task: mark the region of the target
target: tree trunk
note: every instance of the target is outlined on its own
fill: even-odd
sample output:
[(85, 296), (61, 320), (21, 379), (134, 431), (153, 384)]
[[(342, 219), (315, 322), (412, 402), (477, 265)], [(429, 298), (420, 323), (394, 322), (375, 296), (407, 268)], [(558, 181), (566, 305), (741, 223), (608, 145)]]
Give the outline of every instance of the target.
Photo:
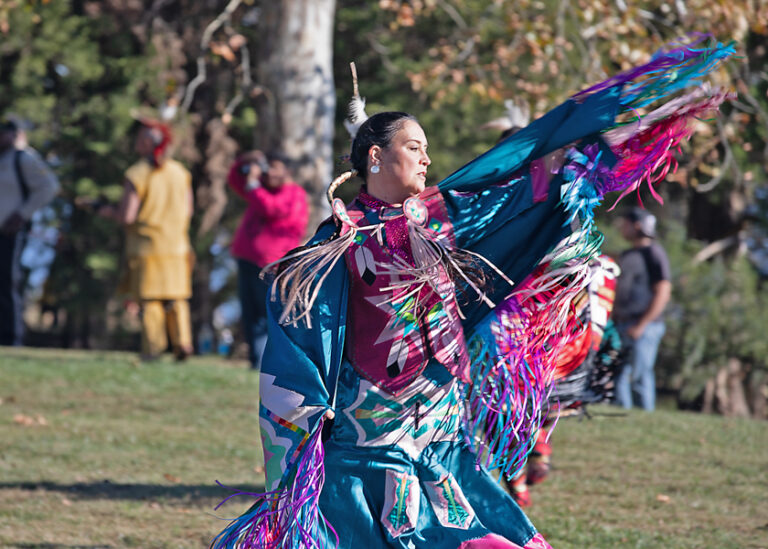
[(706, 413), (717, 412), (725, 416), (738, 417), (750, 417), (751, 413), (745, 389), (745, 371), (743, 363), (735, 358), (731, 358), (726, 366), (719, 369), (715, 377), (707, 382), (704, 392), (703, 407), (702, 411)]
[(213, 118), (205, 125), (205, 131), (208, 137), (205, 153), (204, 171), (207, 185), (198, 186), (197, 199), (197, 204), (203, 211), (197, 234), (201, 237), (217, 226), (221, 220), (227, 204), (227, 176), (231, 165), (235, 158), (237, 151), (237, 144), (233, 138), (229, 136), (227, 127), (220, 118)]
[(727, 389), (729, 396), (729, 402), (727, 415), (739, 417), (750, 417), (750, 412), (744, 387), (744, 382), (745, 376), (744, 371), (744, 367), (741, 361), (735, 358), (730, 358), (728, 365), (728, 380)]
[(762, 371), (756, 371), (753, 369), (747, 380), (747, 395), (751, 416), (756, 419), (768, 419), (768, 381), (766, 373)]
[(335, 93), (332, 69), (332, 46), (335, 0), (283, 0), (279, 2), (264, 2), (259, 23), (261, 44), (258, 53), (257, 82), (267, 90), (258, 105), (258, 121), (254, 140), (257, 147), (266, 151), (280, 152), (286, 156), (294, 177), (309, 193), (312, 212), (309, 231), (313, 231), (318, 221), (327, 216), (329, 210), (324, 198), (324, 192), (333, 175), (332, 147), (335, 106)]

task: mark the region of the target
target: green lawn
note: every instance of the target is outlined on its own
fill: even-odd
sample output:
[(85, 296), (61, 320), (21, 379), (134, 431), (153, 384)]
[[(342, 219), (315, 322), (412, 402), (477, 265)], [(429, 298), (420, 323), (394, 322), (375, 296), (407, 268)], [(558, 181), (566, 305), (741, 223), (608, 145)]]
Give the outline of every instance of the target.
[[(197, 358), (180, 365), (170, 361), (141, 365), (131, 354), (0, 348), (0, 547), (60, 549), (122, 547), (159, 548), (204, 547), (225, 523), (216, 518), (238, 515), (248, 503), (235, 500), (214, 513), (213, 507), (230, 492), (215, 485), (217, 479), (227, 485), (259, 490), (263, 481), (257, 429), (257, 378), (244, 364)], [(556, 549), (635, 547), (662, 548), (768, 548), (768, 423), (673, 412), (619, 414), (615, 408), (595, 407), (593, 420), (563, 419), (554, 432), (554, 471), (545, 484), (534, 487), (530, 517)]]

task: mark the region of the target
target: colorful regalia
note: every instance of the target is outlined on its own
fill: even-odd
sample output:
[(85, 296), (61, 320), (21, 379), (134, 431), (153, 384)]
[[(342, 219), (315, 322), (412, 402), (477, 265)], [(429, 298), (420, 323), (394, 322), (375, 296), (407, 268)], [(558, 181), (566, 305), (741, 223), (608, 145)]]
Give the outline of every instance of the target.
[(584, 411), (583, 405), (608, 400), (612, 394), (616, 368), (606, 372), (604, 361), (608, 358), (610, 351), (615, 349), (617, 354), (620, 344), (618, 334), (610, 318), (612, 313), (616, 282), (621, 270), (614, 260), (606, 255), (601, 255), (589, 265), (593, 270), (591, 284), (574, 300), (573, 307), (574, 314), (584, 327), (580, 334), (568, 342), (558, 358), (555, 376), (555, 386), (549, 401), (562, 411), (569, 408), (571, 412)]
[[(260, 426), (266, 464), (266, 493), (253, 495), (256, 503), (215, 538), (216, 548), (507, 548), (544, 548), (549, 546), (488, 470), (498, 469), (509, 478), (520, 469), (546, 418), (560, 351), (585, 330), (573, 308), (591, 282), (602, 237), (594, 230), (592, 210), (608, 192), (630, 193), (645, 181), (652, 187), (674, 165), (673, 150), (692, 133), (690, 120), (716, 108), (729, 94), (700, 85), (702, 77), (733, 52), (732, 46), (698, 44), (658, 52), (649, 63), (581, 92), (421, 194), (393, 207), (362, 193), (349, 207), (334, 199), (332, 219), (322, 225), (310, 245), (287, 256), (274, 270), (268, 344), (261, 372)], [(469, 266), (485, 272), (489, 284), (479, 285)], [(325, 420), (327, 410), (334, 410), (335, 420)]]

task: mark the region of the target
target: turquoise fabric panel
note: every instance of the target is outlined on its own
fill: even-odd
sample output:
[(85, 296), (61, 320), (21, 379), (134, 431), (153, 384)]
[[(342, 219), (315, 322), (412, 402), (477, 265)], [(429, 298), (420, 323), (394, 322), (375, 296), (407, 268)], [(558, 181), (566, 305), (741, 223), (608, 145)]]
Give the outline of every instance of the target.
[[(597, 142), (611, 166), (614, 158), (608, 146), (599, 137), (599, 132), (614, 125), (619, 106), (620, 88), (612, 88), (589, 97), (581, 104), (571, 99), (506, 139), (438, 184), (454, 227), (457, 246), (482, 255), (506, 274), (514, 283), (520, 283), (558, 242), (571, 232), (564, 209), (560, 205), (560, 188), (563, 183), (562, 174), (555, 175), (550, 183), (547, 201), (534, 203), (528, 163), (578, 140), (580, 147)], [(460, 288), (459, 294), (466, 319), (463, 324), (468, 335), (476, 323), (489, 312), (488, 307), (475, 299), (472, 289)], [(493, 275), (493, 283), (485, 291), (496, 304), (512, 291), (507, 283)]]
[(528, 172), (520, 175), (520, 179), (516, 180), (507, 184), (491, 186), (481, 191), (469, 193), (462, 193), (458, 191), (441, 191), (454, 227), (454, 233), (458, 247), (465, 249), (472, 249), (487, 236), (495, 231), (502, 229), (505, 223), (513, 219), (533, 205), (533, 192)]
[[(349, 408), (358, 397), (360, 378), (346, 359), (343, 364), (340, 376), (337, 414), (330, 437), (325, 443), (326, 477), (320, 500), (321, 510), (340, 536), (342, 549), (361, 547), (376, 549), (403, 548), (452, 549), (467, 540), (482, 537), (492, 532), (506, 537), (522, 545), (535, 534), (535, 529), (525, 515), (491, 475), (484, 469), (476, 470), (475, 457), (463, 442), (463, 435), (458, 431), (457, 440), (433, 442), (415, 460), (398, 445), (358, 446), (358, 433), (343, 408)], [(394, 539), (383, 525), (381, 515), (387, 494), (386, 476), (388, 469), (418, 477), (420, 496), (418, 521), (414, 530)], [(433, 509), (424, 483), (441, 481), (449, 473), (453, 475), (475, 514), (467, 530), (442, 526)], [(438, 385), (452, 382), (450, 372), (432, 359), (421, 376)], [(384, 413), (390, 413), (393, 420), (402, 415), (402, 398), (393, 397), (390, 402), (377, 409)], [(413, 421), (413, 415), (406, 414), (403, 421)]]
[[(348, 286), (345, 261), (340, 260), (327, 278), (312, 311), (313, 330), (309, 330), (303, 322), (294, 325), (280, 325), (277, 321), (283, 309), (278, 301), (268, 301), (268, 339), (260, 373), (274, 376), (274, 386), (300, 394), (304, 398), (300, 406), (315, 406), (320, 408), (309, 416), (309, 431), (315, 430), (326, 408), (333, 406), (336, 383), (343, 353), (346, 321)], [(272, 431), (278, 436), (274, 441), (263, 441), (275, 445), (271, 452), (279, 452), (290, 458), (301, 438), (289, 433), (268, 416), (268, 410), (260, 405), (260, 421), (263, 430)], [(268, 468), (266, 482), (269, 487), (286, 473), (273, 466)], [(322, 225), (311, 242), (323, 240), (332, 234), (334, 227), (330, 225)], [(289, 468), (294, 464), (286, 463)]]
[[(300, 322), (296, 325), (281, 325), (276, 321), (282, 311), (281, 304), (276, 301), (268, 301), (268, 315), (269, 335), (263, 361), (262, 372), (276, 376), (278, 385), (305, 395), (304, 405), (330, 405), (337, 375), (342, 356), (346, 322), (348, 286), (347, 281), (346, 265), (342, 258), (336, 265), (325, 281), (311, 313), (313, 328), (307, 330), (306, 323)], [(332, 234), (334, 227), (330, 225), (322, 225), (310, 243), (325, 239)]]
[[(507, 194), (509, 201), (500, 205), (498, 201), (501, 193), (477, 193), (469, 196), (451, 192), (443, 193), (450, 217), (457, 220), (454, 224), (458, 245), (465, 244), (464, 248), (480, 254), (494, 264), (518, 285), (533, 270), (538, 263), (559, 241), (570, 233), (570, 227), (564, 225), (567, 218), (563, 209), (559, 207), (562, 178), (558, 175), (551, 182), (547, 200), (532, 205), (532, 196), (526, 175), (517, 191), (512, 191)], [(464, 288), (460, 295), (462, 310), (467, 318), (463, 322), (466, 335), (470, 335), (473, 327), (481, 318), (489, 313), (489, 307), (475, 298), (473, 290)], [(497, 304), (514, 289), (493, 274), (492, 284), (485, 290), (491, 300)], [(495, 211), (494, 221), (487, 224), (487, 219), (473, 215), (473, 211)], [(509, 213), (509, 218), (501, 217)]]
[[(325, 445), (326, 461), (335, 465), (326, 469), (326, 482), (320, 498), (320, 506), (324, 515), (334, 527), (340, 539), (339, 549), (356, 549), (362, 547), (369, 549), (455, 549), (464, 541), (482, 537), (493, 532), (523, 546), (535, 535), (536, 530), (523, 512), (485, 469), (476, 470), (474, 454), (461, 442), (442, 442), (431, 445), (418, 461), (413, 462), (395, 448), (351, 448), (328, 441)], [(385, 509), (387, 469), (418, 477), (420, 496), (418, 521), (414, 529), (394, 538), (382, 524), (380, 516), (374, 516), (371, 510)], [(451, 528), (441, 525), (434, 511), (424, 483), (441, 479), (449, 471), (453, 473), (475, 515), (467, 529)]]
[(508, 181), (517, 170), (529, 162), (556, 150), (583, 137), (594, 134), (614, 125), (619, 106), (619, 101), (622, 91), (618, 86), (590, 96), (581, 103), (569, 100), (535, 121), (525, 128), (510, 136), (482, 155), (471, 161), (438, 184), (442, 191), (454, 190), (467, 192), (483, 190), (492, 184)]
[[(331, 440), (342, 445), (353, 446), (357, 445), (358, 433), (343, 410), (352, 406), (359, 394), (361, 377), (348, 360), (344, 359), (342, 365), (339, 380), (336, 407), (337, 414), (333, 424), (333, 429), (330, 436)], [(441, 387), (453, 380), (452, 374), (442, 365), (432, 358), (420, 376)], [(402, 401), (392, 396), (387, 412), (402, 411)], [(396, 420), (394, 412), (391, 417)]]

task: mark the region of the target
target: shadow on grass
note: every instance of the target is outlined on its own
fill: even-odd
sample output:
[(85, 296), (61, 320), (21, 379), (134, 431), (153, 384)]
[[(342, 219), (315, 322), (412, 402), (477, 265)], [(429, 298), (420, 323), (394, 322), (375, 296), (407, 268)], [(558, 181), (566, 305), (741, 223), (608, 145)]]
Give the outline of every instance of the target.
[[(223, 500), (236, 491), (240, 491), (248, 493), (260, 493), (264, 491), (264, 485), (237, 485), (221, 487), (215, 484), (207, 485), (192, 485), (124, 484), (114, 483), (108, 480), (98, 482), (66, 484), (47, 481), (0, 483), (0, 490), (13, 489), (32, 491), (39, 490), (64, 493), (74, 498), (83, 499), (145, 500), (159, 499), (198, 500)], [(66, 547), (55, 545), (51, 549), (61, 547)], [(28, 547), (39, 547), (35, 545)]]
[(10, 546), (17, 549), (110, 549), (113, 547), (109, 545), (71, 545), (44, 543), (26, 543), (22, 544), (17, 544)]

